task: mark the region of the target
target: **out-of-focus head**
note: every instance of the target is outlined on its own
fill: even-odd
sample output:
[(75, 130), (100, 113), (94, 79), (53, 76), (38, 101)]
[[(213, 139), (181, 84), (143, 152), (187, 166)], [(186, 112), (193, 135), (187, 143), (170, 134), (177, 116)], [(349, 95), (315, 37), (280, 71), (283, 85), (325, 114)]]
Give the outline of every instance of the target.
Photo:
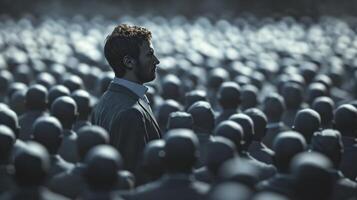
[(27, 109), (30, 110), (44, 110), (47, 108), (48, 98), (48, 93), (47, 88), (41, 85), (37, 84), (29, 87), (26, 93), (25, 104)]
[(144, 171), (150, 176), (155, 179), (160, 177), (165, 171), (165, 166), (163, 162), (163, 158), (165, 154), (164, 147), (165, 149), (165, 142), (162, 140), (153, 140), (148, 143), (145, 147), (143, 155), (143, 159), (142, 164)]
[(253, 85), (248, 84), (248, 85), (243, 86), (241, 92), (241, 108), (243, 111), (250, 108), (255, 107), (257, 106), (258, 102), (258, 92), (259, 92), (257, 88)]
[(296, 188), (296, 194), (299, 199), (313, 200), (318, 199), (329, 199), (331, 196), (333, 191), (334, 181), (333, 175), (329, 172), (332, 168), (332, 164), (328, 158), (323, 155), (319, 153), (311, 152), (305, 152), (301, 153), (294, 157), (291, 164), (291, 169), (293, 176), (295, 180)]
[(63, 96), (56, 99), (51, 106), (51, 114), (57, 118), (61, 123), (64, 129), (71, 129), (73, 124), (75, 121), (78, 113), (77, 111), (77, 107), (76, 103), (73, 99), (73, 98), (67, 96)]
[(283, 114), (285, 110), (285, 102), (283, 97), (276, 93), (273, 93), (265, 97), (263, 104), (263, 111), (266, 115), (269, 122), (280, 122)]
[(325, 85), (321, 83), (316, 82), (311, 84), (310, 84), (307, 90), (306, 99), (306, 101), (309, 105), (313, 105), (312, 104), (316, 98), (328, 95), (326, 86)]
[(243, 138), (244, 138), (244, 134), (243, 129), (240, 124), (233, 122), (235, 121), (226, 120), (217, 125), (217, 126), (214, 131), (214, 135), (217, 136), (223, 137), (228, 139), (232, 142), (234, 143), (236, 151), (239, 152), (243, 151), (242, 150), (242, 147), (244, 143)]
[(32, 128), (33, 140), (39, 143), (44, 146), (47, 150), (49, 154), (54, 155), (52, 154), (57, 154), (57, 152), (61, 144), (63, 135), (62, 134), (62, 126), (60, 122), (55, 117), (45, 116), (46, 117), (41, 117), (37, 119), (34, 123)]
[(306, 141), (310, 144), (311, 138), (314, 133), (320, 129), (321, 121), (320, 115), (315, 111), (311, 109), (301, 109), (296, 115), (294, 120), (293, 129), (294, 130), (300, 133), (305, 137)]
[(218, 171), (224, 162), (237, 156), (236, 147), (236, 145), (231, 140), (224, 137), (218, 136), (216, 136), (211, 142), (207, 143), (205, 155), (201, 155), (204, 157), (204, 162), (208, 169), (214, 176), (218, 176)]
[(76, 141), (78, 154), (81, 160), (83, 160), (89, 150), (95, 146), (103, 144), (109, 144), (109, 135), (106, 130), (101, 127), (93, 125), (91, 126), (85, 126), (79, 129), (77, 133), (78, 136)]
[(205, 101), (198, 101), (191, 106), (189, 107), (188, 112), (192, 115), (193, 121), (193, 128), (195, 132), (212, 133), (213, 130), (215, 125), (215, 119), (214, 112), (209, 103)]
[(15, 112), (9, 108), (4, 106), (0, 106), (0, 125), (4, 125), (8, 127), (13, 131), (16, 136), (17, 138), (19, 133), (20, 127), (18, 122), (18, 118)]
[(50, 108), (52, 104), (57, 98), (64, 96), (69, 96), (70, 94), (70, 92), (68, 88), (63, 85), (56, 85), (52, 87), (51, 87), (48, 94), (48, 104)]
[(221, 85), (224, 81), (228, 80), (229, 76), (228, 72), (225, 69), (221, 68), (213, 68), (209, 73), (207, 83), (208, 87), (215, 90), (218, 90)]
[(303, 101), (303, 91), (302, 87), (298, 84), (294, 83), (285, 83), (282, 90), (282, 95), (285, 101), (285, 102), (287, 109), (298, 109), (302, 103)]
[(319, 97), (315, 99), (312, 105), (312, 109), (319, 113), (319, 114), (321, 118), (321, 124), (323, 128), (331, 128), (334, 116), (333, 112), (335, 104), (333, 100), (329, 97), (322, 96), (324, 97)]
[(229, 120), (231, 120), (239, 124), (243, 129), (243, 139), (244, 143), (243, 146), (243, 150), (247, 150), (249, 146), (253, 140), (254, 136), (255, 133), (253, 120), (247, 115), (242, 113), (238, 113), (240, 114), (235, 114), (230, 117)]
[(199, 101), (207, 101), (207, 95), (205, 91), (201, 90), (194, 90), (187, 93), (186, 92), (185, 99), (185, 110), (188, 110), (189, 107), (195, 103)]
[(288, 132), (283, 132), (278, 135), (274, 141), (272, 150), (275, 152), (273, 159), (274, 164), (279, 172), (284, 173), (288, 173), (289, 171), (290, 163), (294, 156), (301, 152), (305, 151), (307, 148), (306, 140), (305, 139), (300, 133), (292, 131), (286, 131)]
[(266, 115), (260, 110), (256, 108), (251, 108), (244, 111), (244, 113), (250, 117), (253, 121), (254, 127), (254, 137), (253, 139), (257, 141), (261, 141), (265, 135), (266, 131), (267, 119)]
[(168, 131), (164, 139), (165, 141), (165, 146), (164, 150), (165, 154), (163, 159), (167, 170), (170, 173), (191, 173), (193, 167), (199, 155), (198, 146), (199, 144), (198, 139), (194, 132), (188, 129), (175, 129)]
[(218, 96), (217, 98), (219, 102), (223, 109), (237, 109), (241, 101), (240, 92), (240, 88), (238, 84), (234, 82), (224, 82), (220, 87), (218, 92)]
[(71, 96), (75, 101), (77, 105), (78, 109), (78, 114), (79, 112), (78, 118), (84, 120), (86, 120), (90, 114), (93, 106), (91, 100), (91, 96), (87, 91), (83, 90), (79, 89), (81, 90), (77, 90), (72, 93)]
[(52, 87), (52, 86), (56, 84), (56, 80), (50, 73), (46, 72), (41, 72), (41, 73), (37, 75), (36, 79), (36, 83), (42, 85), (46, 87), (46, 89), (48, 89)]
[(23, 83), (17, 82), (13, 82), (9, 87), (7, 91), (7, 96), (10, 98), (14, 92), (15, 93), (17, 91), (18, 91), (22, 90), (27, 91), (28, 87)]
[(1, 70), (0, 73), (0, 94), (6, 94), (8, 89), (10, 85), (13, 81), (14, 80), (13, 76), (9, 71), (5, 70)]
[(84, 88), (84, 84), (82, 80), (79, 76), (75, 75), (69, 75), (65, 77), (64, 78), (62, 84), (70, 90), (70, 92), (72, 92), (76, 90), (82, 89)]
[(193, 119), (191, 115), (191, 114), (185, 112), (177, 111), (178, 112), (174, 112), (169, 115), (168, 123), (167, 128), (169, 130), (177, 128), (180, 128), (193, 129)]
[(26, 110), (25, 102), (26, 96), (26, 90), (21, 90), (14, 92), (11, 96), (9, 101), (9, 105), (12, 110), (15, 111), (18, 116), (19, 116), (25, 112)]
[(170, 99), (166, 100), (160, 105), (160, 106), (157, 111), (157, 117), (160, 128), (164, 131), (166, 130), (167, 125), (170, 114), (174, 112), (181, 111), (182, 109), (182, 107), (177, 101)]
[(249, 200), (254, 195), (253, 190), (248, 187), (244, 185), (239, 183), (228, 182), (226, 183), (222, 183), (213, 188), (212, 193), (211, 191), (208, 199), (211, 200)]
[(343, 104), (336, 109), (334, 117), (334, 128), (338, 130), (343, 135), (341, 136), (353, 137), (357, 137), (357, 108), (349, 104)]
[(15, 155), (14, 166), (15, 170), (15, 174), (14, 178), (16, 182), (19, 187), (37, 187), (43, 185), (50, 168), (50, 160), (49, 155), (45, 148), (41, 145), (35, 142), (28, 142), (25, 148), (17, 154)]
[(170, 74), (166, 76), (165, 76), (162, 81), (162, 89), (161, 96), (165, 99), (171, 99), (181, 102), (182, 91), (181, 86), (182, 85), (181, 81), (176, 75)]
[(311, 149), (324, 155), (331, 160), (334, 166), (336, 170), (337, 169), (338, 169), (342, 157), (343, 151), (343, 145), (340, 133), (338, 131), (331, 129), (326, 129), (321, 132), (316, 132), (313, 137), (311, 143)]
[(7, 164), (9, 161), (13, 148), (13, 146), (16, 140), (16, 137), (12, 130), (8, 127), (4, 125), (0, 125), (0, 164)]
[(119, 152), (113, 147), (108, 145), (99, 145), (92, 148), (85, 157), (85, 161), (84, 162), (86, 165), (83, 175), (90, 189), (96, 191), (108, 191), (112, 190), (117, 182), (119, 177), (117, 172), (122, 169), (123, 165), (123, 161), (121, 156)]

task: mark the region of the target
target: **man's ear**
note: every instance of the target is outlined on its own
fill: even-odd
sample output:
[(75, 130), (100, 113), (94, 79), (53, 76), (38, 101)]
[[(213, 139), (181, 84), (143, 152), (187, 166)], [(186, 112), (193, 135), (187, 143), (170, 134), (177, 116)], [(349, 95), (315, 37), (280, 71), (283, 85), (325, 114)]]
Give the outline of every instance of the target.
[(124, 55), (123, 61), (124, 67), (129, 70), (132, 70), (136, 64), (136, 61), (130, 56), (126, 55), (125, 57)]

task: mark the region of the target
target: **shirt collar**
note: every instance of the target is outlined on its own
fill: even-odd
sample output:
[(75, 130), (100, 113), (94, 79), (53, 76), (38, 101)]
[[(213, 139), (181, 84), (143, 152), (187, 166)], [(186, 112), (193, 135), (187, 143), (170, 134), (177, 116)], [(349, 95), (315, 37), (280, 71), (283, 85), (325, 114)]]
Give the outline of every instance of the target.
[(141, 98), (145, 98), (145, 93), (147, 92), (148, 88), (146, 86), (130, 81), (126, 80), (121, 78), (115, 77), (112, 82), (112, 83), (120, 85), (125, 87), (132, 91), (134, 93)]

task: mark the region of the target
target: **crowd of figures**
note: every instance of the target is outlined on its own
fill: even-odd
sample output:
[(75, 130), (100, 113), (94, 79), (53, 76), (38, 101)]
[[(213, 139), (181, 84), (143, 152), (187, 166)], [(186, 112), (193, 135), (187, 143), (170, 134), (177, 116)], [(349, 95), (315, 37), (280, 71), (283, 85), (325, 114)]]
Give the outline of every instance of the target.
[[(324, 17), (317, 21), (306, 18), (298, 20), (288, 17), (277, 19), (268, 18), (258, 19), (252, 17), (213, 21), (206, 18), (190, 20), (178, 16), (171, 19), (149, 16), (134, 18), (127, 16), (114, 21), (98, 17), (89, 19), (78, 16), (71, 19), (34, 18), (30, 16), (19, 20), (1, 16), (0, 28), (0, 199), (129, 199), (147, 200), (156, 199), (265, 200), (329, 200), (357, 199), (357, 148), (355, 140), (357, 136), (357, 80), (357, 36), (355, 28), (338, 19)], [(114, 77), (102, 53), (105, 37), (114, 26), (123, 22), (145, 26), (153, 33), (152, 43), (161, 61), (156, 80), (145, 85), (149, 88), (147, 95), (151, 106), (163, 134), (163, 139), (152, 141), (144, 147), (138, 174), (125, 169), (125, 161), (119, 151), (110, 145), (110, 136), (104, 128), (91, 124), (90, 116), (95, 105)]]

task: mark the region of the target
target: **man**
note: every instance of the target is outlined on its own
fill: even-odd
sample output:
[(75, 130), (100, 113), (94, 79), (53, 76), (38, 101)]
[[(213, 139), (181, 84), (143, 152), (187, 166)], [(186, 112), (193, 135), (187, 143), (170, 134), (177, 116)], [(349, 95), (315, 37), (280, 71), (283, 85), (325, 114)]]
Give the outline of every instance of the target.
[(136, 173), (139, 161), (145, 145), (152, 140), (161, 138), (161, 131), (150, 108), (149, 103), (145, 94), (148, 88), (142, 84), (154, 80), (156, 76), (156, 69), (159, 62), (150, 43), (151, 37), (151, 32), (145, 28), (123, 24), (116, 27), (112, 33), (107, 38), (104, 50), (104, 54), (108, 62), (115, 73), (115, 77), (104, 94), (99, 101), (92, 115), (92, 123), (103, 127), (110, 133), (110, 143), (119, 150), (124, 159), (125, 168)]

